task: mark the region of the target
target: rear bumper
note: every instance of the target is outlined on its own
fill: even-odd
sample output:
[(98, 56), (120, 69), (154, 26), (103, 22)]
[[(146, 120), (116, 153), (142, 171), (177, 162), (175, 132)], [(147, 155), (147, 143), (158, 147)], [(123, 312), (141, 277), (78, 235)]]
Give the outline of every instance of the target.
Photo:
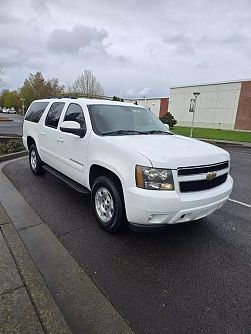
[(174, 191), (155, 191), (142, 189), (134, 187), (127, 190), (125, 199), (127, 218), (130, 223), (138, 225), (151, 226), (165, 224), (174, 224), (199, 219), (210, 214), (223, 205), (228, 199), (233, 187), (233, 180), (229, 175), (225, 183), (219, 186), (209, 190), (180, 194)]

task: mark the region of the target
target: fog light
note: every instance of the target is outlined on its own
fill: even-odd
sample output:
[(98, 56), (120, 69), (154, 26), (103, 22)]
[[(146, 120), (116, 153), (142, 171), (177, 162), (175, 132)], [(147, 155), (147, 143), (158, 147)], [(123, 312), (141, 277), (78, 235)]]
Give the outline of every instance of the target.
[(149, 216), (148, 221), (149, 224), (162, 224), (166, 223), (167, 219), (168, 219), (169, 215), (165, 214), (153, 214)]

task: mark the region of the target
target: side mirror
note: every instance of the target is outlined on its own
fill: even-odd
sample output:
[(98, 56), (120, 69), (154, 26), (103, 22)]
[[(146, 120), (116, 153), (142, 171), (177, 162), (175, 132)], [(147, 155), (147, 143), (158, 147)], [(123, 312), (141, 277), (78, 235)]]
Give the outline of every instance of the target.
[(65, 121), (61, 123), (60, 130), (63, 132), (70, 133), (79, 136), (81, 138), (83, 138), (85, 136), (86, 132), (86, 128), (80, 128), (80, 124), (78, 122), (74, 121)]
[(169, 131), (170, 129), (168, 124), (164, 123), (164, 124), (167, 128)]

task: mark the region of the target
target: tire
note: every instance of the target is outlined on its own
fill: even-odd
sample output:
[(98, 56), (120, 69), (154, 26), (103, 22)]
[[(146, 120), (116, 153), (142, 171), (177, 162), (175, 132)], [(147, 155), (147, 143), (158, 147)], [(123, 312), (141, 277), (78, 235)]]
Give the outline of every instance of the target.
[(125, 207), (124, 206), (123, 196), (119, 190), (117, 183), (117, 181), (109, 177), (103, 176), (99, 176), (95, 181), (93, 185), (91, 195), (91, 199), (95, 217), (98, 223), (102, 228), (108, 232), (113, 233), (119, 232), (125, 227), (126, 223)]
[(34, 175), (43, 175), (45, 171), (42, 166), (43, 165), (42, 160), (41, 160), (37, 151), (36, 145), (34, 144), (32, 144), (29, 149), (29, 161), (31, 170)]

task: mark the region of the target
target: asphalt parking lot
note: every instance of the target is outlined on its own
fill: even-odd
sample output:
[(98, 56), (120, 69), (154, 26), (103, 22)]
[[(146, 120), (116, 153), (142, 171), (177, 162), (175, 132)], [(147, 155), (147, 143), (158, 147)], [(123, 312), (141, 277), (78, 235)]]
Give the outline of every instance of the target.
[(220, 209), (208, 217), (196, 222), (170, 226), (165, 231), (154, 233), (135, 233), (129, 231), (119, 235), (110, 235), (101, 230), (97, 225), (91, 210), (89, 197), (79, 194), (48, 173), (41, 177), (35, 177), (30, 172), (27, 158), (11, 163), (5, 167), (4, 172), (33, 208), (53, 231), (72, 255), (129, 323), (136, 333), (250, 333), (251, 323), (251, 293), (250, 286), (251, 268), (250, 264), (251, 252), (251, 206), (251, 150), (243, 148), (228, 148), (231, 155), (232, 175), (234, 179), (234, 188), (231, 198), (248, 206), (229, 201)]
[(0, 122), (0, 134), (3, 135), (17, 135), (21, 136), (22, 134), (22, 130), (23, 118), (25, 118), (21, 115), (11, 114), (6, 114), (0, 113), (1, 118), (7, 118), (12, 120), (10, 121)]

